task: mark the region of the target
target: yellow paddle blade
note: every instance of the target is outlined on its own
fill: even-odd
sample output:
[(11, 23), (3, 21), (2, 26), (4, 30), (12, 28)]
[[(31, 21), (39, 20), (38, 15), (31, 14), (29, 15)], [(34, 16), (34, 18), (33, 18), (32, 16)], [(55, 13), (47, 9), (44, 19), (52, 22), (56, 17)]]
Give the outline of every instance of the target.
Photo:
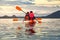
[(13, 18), (13, 21), (18, 21), (18, 18)]
[(42, 23), (41, 19), (42, 21), (42, 18), (36, 18), (37, 21), (39, 21), (37, 22), (41, 24)]
[(41, 24), (42, 22), (43, 21), (39, 21), (37, 22)]
[(21, 7), (17, 6), (16, 5), (16, 9), (19, 11), (22, 11)]
[(36, 20), (42, 20), (42, 18), (36, 18)]

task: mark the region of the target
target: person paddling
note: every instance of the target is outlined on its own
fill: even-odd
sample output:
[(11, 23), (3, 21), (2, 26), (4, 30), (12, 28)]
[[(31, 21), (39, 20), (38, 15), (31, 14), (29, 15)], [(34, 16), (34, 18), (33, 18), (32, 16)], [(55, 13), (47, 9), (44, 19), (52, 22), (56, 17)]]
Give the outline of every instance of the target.
[[(34, 24), (35, 24), (33, 20), (34, 20), (34, 15), (31, 10), (30, 14), (28, 11), (26, 14), (24, 19), (26, 20), (24, 21), (30, 21), (26, 23), (25, 24), (26, 29), (27, 27), (26, 31), (29, 35), (35, 33), (34, 29), (33, 28)], [(31, 20), (32, 20), (32, 21), (31, 22)]]
[(33, 20), (35, 20), (35, 16), (32, 10), (31, 12), (30, 10), (29, 17), (30, 22), (29, 23), (31, 27), (35, 27), (34, 26), (36, 22)]
[(29, 20), (29, 12), (27, 12), (24, 19), (25, 21)]
[(33, 11), (30, 11), (29, 16), (29, 20), (34, 20), (35, 19), (35, 15), (34, 15)]

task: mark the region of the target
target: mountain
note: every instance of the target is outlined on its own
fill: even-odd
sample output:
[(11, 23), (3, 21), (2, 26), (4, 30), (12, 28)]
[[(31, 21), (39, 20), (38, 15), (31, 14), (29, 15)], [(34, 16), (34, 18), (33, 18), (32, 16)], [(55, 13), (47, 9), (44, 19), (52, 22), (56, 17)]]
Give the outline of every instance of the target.
[[(8, 16), (7, 15), (3, 15), (5, 16), (1, 16), (4, 18), (8, 18)], [(1, 18), (2, 17), (0, 17), (0, 18)]]
[(57, 11), (45, 17), (48, 18), (60, 18), (60, 10)]
[[(49, 15), (45, 16), (36, 16), (34, 17), (46, 18), (60, 18), (60, 10), (57, 11)], [(18, 16), (14, 15), (10, 16), (5, 15), (1, 17), (0, 18), (24, 18), (24, 16)]]

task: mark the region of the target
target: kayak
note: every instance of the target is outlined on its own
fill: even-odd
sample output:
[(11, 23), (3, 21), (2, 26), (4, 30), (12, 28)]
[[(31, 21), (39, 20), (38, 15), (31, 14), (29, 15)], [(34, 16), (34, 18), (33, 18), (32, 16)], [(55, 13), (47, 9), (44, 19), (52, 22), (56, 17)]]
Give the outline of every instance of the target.
[[(18, 23), (25, 23), (32, 22), (28, 20), (24, 21), (21, 20), (21, 21), (13, 19), (13, 22)], [(40, 20), (33, 20), (37, 23), (42, 23), (42, 21)]]
[(25, 23), (25, 27), (28, 29), (25, 30), (26, 34), (31, 35), (33, 35), (35, 32), (35, 30), (33, 30), (36, 23), (37, 22), (33, 20), (29, 20), (29, 22)]

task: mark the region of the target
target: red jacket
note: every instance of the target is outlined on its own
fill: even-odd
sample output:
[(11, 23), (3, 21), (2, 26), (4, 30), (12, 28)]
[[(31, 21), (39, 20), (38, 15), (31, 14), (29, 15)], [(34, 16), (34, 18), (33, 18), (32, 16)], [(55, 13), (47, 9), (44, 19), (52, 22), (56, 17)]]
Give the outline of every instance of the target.
[(30, 20), (31, 19), (35, 18), (34, 17), (34, 13), (29, 13)]

